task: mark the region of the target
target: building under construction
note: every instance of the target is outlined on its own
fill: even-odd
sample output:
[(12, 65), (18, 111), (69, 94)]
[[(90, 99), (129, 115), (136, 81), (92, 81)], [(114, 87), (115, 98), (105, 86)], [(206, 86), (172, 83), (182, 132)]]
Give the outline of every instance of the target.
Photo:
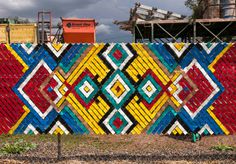
[(134, 42), (159, 42), (163, 43), (168, 42), (181, 42), (179, 41), (188, 42), (224, 42), (222, 41), (230, 42), (235, 40), (236, 32), (235, 34), (236, 23), (235, 0), (198, 0), (198, 7), (199, 17), (195, 18), (191, 17), (187, 17), (179, 14), (168, 11), (163, 10), (156, 8), (143, 5), (139, 3), (136, 3), (134, 8), (130, 9), (130, 17), (128, 21), (115, 21), (114, 23), (120, 26), (120, 29), (127, 31), (129, 31), (133, 34), (133, 38)]

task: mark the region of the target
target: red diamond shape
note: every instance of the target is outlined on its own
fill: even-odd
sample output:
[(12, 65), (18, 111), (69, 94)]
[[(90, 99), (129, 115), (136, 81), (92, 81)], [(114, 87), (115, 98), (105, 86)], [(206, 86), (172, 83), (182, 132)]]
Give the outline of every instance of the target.
[(122, 54), (119, 50), (116, 50), (113, 55), (117, 60), (120, 60), (121, 59), (123, 55)]
[(118, 130), (120, 128), (123, 123), (121, 119), (120, 118), (116, 118), (113, 123), (113, 124)]
[(23, 89), (23, 90), (28, 96), (31, 100), (39, 109), (42, 113), (47, 112), (45, 111), (49, 108), (50, 104), (46, 98), (44, 97), (40, 91), (40, 87), (42, 83), (46, 80), (46, 78), (50, 75), (47, 69), (43, 66), (41, 66), (35, 74), (29, 81), (25, 86)]
[(117, 93), (118, 92), (121, 90), (119, 86), (116, 88)]
[(214, 89), (208, 80), (201, 71), (201, 70), (194, 65), (188, 72), (187, 74), (192, 81), (194, 82), (198, 89), (198, 90), (195, 94), (186, 104), (187, 107), (194, 113), (198, 108), (211, 94), (214, 90)]

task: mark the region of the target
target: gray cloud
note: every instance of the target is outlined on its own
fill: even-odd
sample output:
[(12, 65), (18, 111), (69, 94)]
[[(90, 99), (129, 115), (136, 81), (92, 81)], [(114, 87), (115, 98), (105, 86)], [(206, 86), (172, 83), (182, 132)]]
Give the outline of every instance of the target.
[(97, 34), (110, 34), (111, 32), (112, 31), (110, 26), (105, 24), (101, 24), (96, 27)]
[(68, 16), (72, 12), (79, 9), (87, 8), (91, 5), (94, 5), (100, 1), (100, 0), (50, 0), (51, 1), (45, 0), (10, 0), (6, 2), (2, 0), (0, 0), (0, 10), (1, 16), (6, 16), (4, 17), (12, 16), (16, 16), (32, 18), (36, 17), (37, 12), (43, 10), (47, 11), (51, 11), (53, 15), (53, 17), (59, 17), (64, 16), (64, 17)]
[[(129, 18), (129, 14), (130, 8), (134, 6), (136, 0), (49, 0), (7, 0), (9, 1), (0, 0), (0, 13), (1, 17), (17, 16), (22, 17), (35, 19), (38, 11), (43, 9), (51, 11), (54, 19), (55, 24), (59, 19), (55, 18), (64, 17), (68, 17), (91, 18), (95, 18), (98, 23), (103, 26), (98, 26), (97, 41), (102, 42), (129, 42), (133, 39), (130, 33), (119, 30), (117, 26), (111, 23), (115, 20), (126, 20)], [(184, 5), (184, 0), (157, 0), (159, 1), (151, 0), (140, 0), (139, 2), (146, 5), (157, 7), (162, 9), (167, 10), (173, 11), (181, 14), (188, 15), (191, 13)], [(104, 32), (104, 27), (106, 29)], [(110, 31), (106, 33), (105, 31)]]

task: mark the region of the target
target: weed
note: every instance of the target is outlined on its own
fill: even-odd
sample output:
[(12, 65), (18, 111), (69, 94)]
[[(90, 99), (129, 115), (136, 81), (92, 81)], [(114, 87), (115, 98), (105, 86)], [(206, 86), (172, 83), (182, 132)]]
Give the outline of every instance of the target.
[(15, 141), (10, 143), (11, 142), (6, 142), (0, 149), (0, 155), (15, 154), (20, 154), (22, 153), (36, 148), (37, 146), (36, 144), (27, 142), (22, 139), (19, 139)]
[(236, 150), (236, 147), (226, 145), (220, 144), (221, 145), (213, 146), (212, 145), (211, 149), (219, 151), (232, 151)]

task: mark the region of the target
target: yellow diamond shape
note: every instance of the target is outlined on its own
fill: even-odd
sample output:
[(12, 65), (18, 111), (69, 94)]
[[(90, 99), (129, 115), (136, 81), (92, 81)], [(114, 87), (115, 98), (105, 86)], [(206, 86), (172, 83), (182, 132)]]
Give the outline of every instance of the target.
[(152, 87), (149, 85), (148, 84), (147, 88), (146, 88), (148, 92), (151, 92), (152, 91)]
[(121, 83), (118, 79), (112, 87), (111, 90), (115, 96), (119, 98), (125, 91), (126, 90), (122, 83)]
[(57, 127), (54, 132), (54, 134), (57, 134), (55, 135), (59, 134), (63, 135), (64, 133), (62, 129), (58, 127)]
[(179, 51), (183, 50), (182, 49), (185, 45), (185, 43), (174, 43), (175, 48)]
[(89, 92), (90, 90), (86, 85), (84, 89), (85, 92)]
[(53, 46), (55, 50), (58, 51), (60, 50), (63, 45), (64, 44), (58, 43), (53, 43), (52, 46), (52, 48)]
[(183, 133), (181, 129), (178, 127), (175, 128), (175, 129), (178, 133), (179, 134), (181, 135)]

